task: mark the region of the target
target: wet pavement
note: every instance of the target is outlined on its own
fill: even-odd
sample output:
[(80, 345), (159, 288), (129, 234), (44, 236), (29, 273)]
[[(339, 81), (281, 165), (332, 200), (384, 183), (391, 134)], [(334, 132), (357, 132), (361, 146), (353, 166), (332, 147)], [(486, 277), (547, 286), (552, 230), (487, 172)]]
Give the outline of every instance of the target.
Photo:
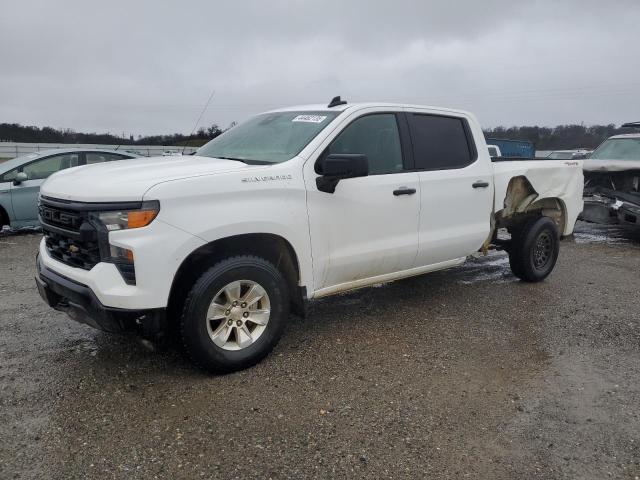
[(396, 282), (318, 301), (307, 319), (294, 318), (274, 353), (253, 369), (224, 376), (209, 376), (193, 368), (177, 350), (153, 351), (134, 338), (105, 334), (75, 323), (44, 305), (37, 295), (32, 276), (39, 233), (0, 234), (0, 478), (506, 478), (640, 479), (640, 233), (617, 228), (606, 228), (580, 223), (574, 238), (563, 242), (558, 267), (547, 281), (536, 285), (522, 283), (511, 275), (505, 254), (496, 252), (451, 270)]

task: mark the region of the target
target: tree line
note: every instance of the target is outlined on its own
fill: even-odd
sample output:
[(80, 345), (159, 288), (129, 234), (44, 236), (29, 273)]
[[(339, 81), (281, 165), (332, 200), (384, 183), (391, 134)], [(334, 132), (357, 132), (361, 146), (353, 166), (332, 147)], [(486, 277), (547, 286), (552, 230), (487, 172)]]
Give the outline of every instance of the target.
[[(188, 135), (179, 133), (147, 136), (119, 136), (109, 133), (84, 133), (69, 129), (57, 129), (50, 127), (25, 126), (15, 123), (0, 123), (0, 141), (36, 143), (103, 144), (130, 145), (148, 145), (199, 146), (216, 137), (226, 130), (214, 124), (207, 128), (201, 127), (195, 133)], [(235, 121), (228, 128), (235, 126)]]
[(633, 133), (633, 129), (617, 127), (613, 124), (605, 125), (594, 125), (590, 126), (570, 124), (571, 125), (559, 125), (555, 127), (524, 126), (518, 127), (499, 127), (484, 130), (485, 138), (492, 138), (526, 140), (532, 142), (536, 150), (559, 150), (584, 148), (593, 149), (609, 137), (613, 135), (628, 133)]
[[(199, 146), (216, 137), (226, 130), (214, 124), (207, 128), (201, 127), (192, 136), (179, 133), (160, 135), (123, 137), (107, 133), (83, 133), (68, 129), (57, 129), (50, 127), (24, 126), (19, 124), (1, 123), (0, 128), (0, 141), (39, 143), (56, 143), (144, 145), (152, 145)], [(593, 149), (610, 136), (623, 133), (631, 133), (632, 129), (616, 127), (613, 123), (608, 125), (559, 125), (555, 127), (524, 126), (500, 127), (484, 130), (486, 138), (514, 139), (531, 141), (537, 150), (554, 150), (584, 148)], [(228, 128), (235, 126), (235, 121)]]

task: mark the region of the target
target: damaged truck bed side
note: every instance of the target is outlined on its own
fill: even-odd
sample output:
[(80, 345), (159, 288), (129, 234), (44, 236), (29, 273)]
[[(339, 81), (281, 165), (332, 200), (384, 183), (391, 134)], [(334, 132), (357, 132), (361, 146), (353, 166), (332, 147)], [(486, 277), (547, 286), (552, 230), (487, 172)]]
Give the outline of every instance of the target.
[(586, 221), (603, 224), (616, 224), (640, 226), (640, 133), (613, 136), (608, 139), (595, 150), (589, 159), (583, 162), (585, 182), (584, 195), (584, 209), (581, 218)]

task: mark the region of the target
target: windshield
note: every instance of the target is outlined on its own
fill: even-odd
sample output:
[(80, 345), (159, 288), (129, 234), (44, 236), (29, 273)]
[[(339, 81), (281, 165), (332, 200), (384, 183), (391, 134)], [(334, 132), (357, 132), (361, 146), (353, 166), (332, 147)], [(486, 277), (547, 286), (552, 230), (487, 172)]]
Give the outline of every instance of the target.
[(234, 127), (206, 144), (197, 151), (196, 155), (221, 158), (227, 158), (241, 160), (250, 163), (279, 163), (290, 159), (297, 155), (311, 140), (335, 118), (340, 112), (287, 111), (262, 114), (255, 117), (242, 124)]
[(616, 139), (608, 139), (603, 143), (591, 154), (590, 159), (604, 159), (627, 160), (640, 160), (640, 138), (618, 138)]

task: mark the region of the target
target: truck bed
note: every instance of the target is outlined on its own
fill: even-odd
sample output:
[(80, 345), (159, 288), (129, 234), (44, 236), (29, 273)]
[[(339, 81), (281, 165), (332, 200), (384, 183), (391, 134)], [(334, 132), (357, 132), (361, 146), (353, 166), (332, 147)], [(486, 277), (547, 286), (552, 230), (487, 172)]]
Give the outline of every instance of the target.
[(492, 164), (494, 172), (495, 191), (494, 200), (494, 211), (498, 212), (504, 208), (509, 184), (514, 177), (523, 177), (529, 182), (535, 193), (535, 202), (547, 198), (557, 198), (561, 200), (567, 217), (562, 235), (571, 235), (576, 220), (583, 207), (582, 195), (583, 185), (582, 160), (567, 160), (557, 161), (522, 159), (515, 160), (509, 159), (503, 159)]

